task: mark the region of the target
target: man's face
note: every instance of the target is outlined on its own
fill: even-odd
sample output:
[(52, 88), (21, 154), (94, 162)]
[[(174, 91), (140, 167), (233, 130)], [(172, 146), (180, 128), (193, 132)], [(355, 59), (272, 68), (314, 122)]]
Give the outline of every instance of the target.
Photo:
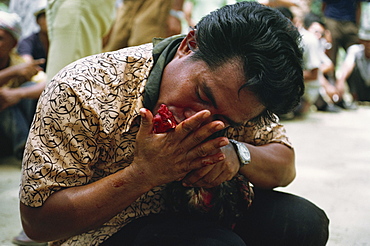
[(2, 29), (0, 29), (0, 59), (7, 59), (9, 56), (9, 54), (11, 51), (16, 45), (16, 41), (12, 35), (8, 32)]
[(163, 73), (159, 99), (155, 108), (154, 113), (158, 110), (160, 104), (165, 103), (173, 113), (178, 123), (200, 111), (206, 109), (210, 111), (212, 116), (209, 121), (217, 119), (222, 121), (227, 125), (236, 125), (244, 123), (262, 113), (265, 108), (253, 93), (243, 88), (239, 93), (239, 88), (245, 81), (242, 69), (241, 64), (238, 60), (232, 60), (212, 71), (203, 61), (195, 61), (189, 57), (194, 53), (191, 51), (178, 51), (176, 56), (166, 67)]
[(40, 29), (41, 32), (46, 33), (47, 33), (47, 24), (46, 17), (45, 13), (40, 14), (37, 18), (37, 24), (39, 25)]
[(317, 22), (313, 22), (309, 28), (308, 27), (308, 31), (312, 32), (315, 36), (319, 39), (323, 38), (325, 34), (325, 29), (321, 24)]

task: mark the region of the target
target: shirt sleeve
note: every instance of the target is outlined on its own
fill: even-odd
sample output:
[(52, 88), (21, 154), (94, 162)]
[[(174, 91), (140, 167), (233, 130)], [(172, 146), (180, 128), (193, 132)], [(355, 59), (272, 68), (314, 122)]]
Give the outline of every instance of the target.
[(343, 62), (343, 64), (351, 64), (355, 63), (356, 52), (357, 54), (361, 49), (361, 45), (356, 45), (358, 44), (350, 46), (347, 50), (347, 53), (345, 58)]
[(279, 123), (270, 122), (266, 122), (263, 124), (252, 123), (248, 123), (243, 127), (236, 129), (232, 128), (227, 131), (227, 137), (232, 138), (239, 141), (244, 142), (255, 145), (255, 146), (259, 146), (271, 143), (279, 143), (284, 145), (290, 148), (294, 148), (293, 147), (286, 134), (286, 130), (284, 126)]
[(48, 197), (55, 192), (61, 189), (69, 187), (82, 185), (88, 183), (93, 175), (92, 164), (97, 161), (98, 153), (97, 136), (94, 136), (93, 126), (99, 126), (97, 120), (92, 117), (88, 118), (85, 117), (90, 116), (87, 107), (83, 108), (79, 97), (74, 89), (69, 83), (53, 83), (40, 98), (33, 123), (31, 127), (28, 140), (26, 146), (22, 166), (22, 187), (20, 191), (20, 198), (21, 202), (28, 206), (35, 207), (42, 206)]
[(20, 193), (20, 201), (27, 206), (34, 207), (42, 206), (49, 196), (55, 192), (65, 188), (80, 186), (97, 181), (128, 166), (133, 161), (135, 141), (140, 122), (138, 117), (140, 108), (142, 108), (142, 96), (146, 80), (152, 64), (150, 58), (152, 46), (144, 45), (122, 50), (94, 55), (79, 60), (62, 69), (50, 82), (40, 97), (25, 149), (22, 166), (22, 175)]

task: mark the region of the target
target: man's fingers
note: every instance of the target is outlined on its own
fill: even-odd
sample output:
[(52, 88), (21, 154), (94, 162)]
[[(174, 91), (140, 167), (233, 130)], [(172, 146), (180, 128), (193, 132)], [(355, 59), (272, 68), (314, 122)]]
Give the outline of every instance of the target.
[(47, 61), (43, 58), (39, 59), (37, 59), (33, 61), (33, 64), (38, 65), (39, 65), (43, 64)]
[(209, 165), (191, 172), (183, 179), (183, 185), (186, 186), (199, 187), (210, 188), (216, 186), (220, 184), (226, 180), (228, 180), (232, 177), (229, 172), (228, 172), (222, 168), (222, 163), (215, 163), (215, 165)]
[(153, 132), (153, 116), (149, 109), (142, 108), (140, 109), (141, 121), (140, 132), (144, 133), (149, 134)]
[(185, 149), (195, 149), (196, 155), (194, 158), (205, 156), (210, 154), (210, 152), (224, 145), (219, 143), (212, 142), (211, 144), (216, 145), (216, 147), (208, 145), (201, 144), (214, 133), (224, 129), (225, 125), (222, 121), (213, 121), (208, 123), (210, 114), (209, 110), (203, 110), (190, 117), (183, 121), (177, 126), (175, 130), (177, 138), (183, 139), (182, 144)]
[(223, 164), (220, 162), (218, 163), (213, 164), (215, 165), (209, 165), (204, 167), (200, 169), (195, 170), (191, 172), (184, 178), (182, 182), (184, 186), (193, 187), (198, 187), (211, 188), (219, 185), (225, 181), (231, 180), (235, 175), (235, 173), (230, 170), (226, 169), (223, 168)]
[[(198, 145), (194, 148), (188, 153), (188, 158), (191, 160), (199, 158), (202, 158), (202, 162), (203, 166), (207, 165), (208, 164), (212, 164), (220, 160), (220, 158), (224, 157), (223, 153), (219, 151), (220, 148), (227, 145), (229, 143), (227, 138), (225, 137), (218, 137), (220, 138), (213, 139)], [(218, 155), (214, 155), (217, 151)]]
[(206, 166), (200, 169), (195, 170), (187, 174), (183, 180), (182, 181), (183, 186), (192, 186), (210, 172), (214, 167), (209, 165), (210, 166)]
[(186, 136), (187, 135), (191, 132), (199, 128), (200, 125), (207, 119), (208, 119), (211, 113), (207, 110), (203, 110), (199, 112), (198, 112), (194, 115), (186, 119), (179, 124), (177, 128), (179, 132)]

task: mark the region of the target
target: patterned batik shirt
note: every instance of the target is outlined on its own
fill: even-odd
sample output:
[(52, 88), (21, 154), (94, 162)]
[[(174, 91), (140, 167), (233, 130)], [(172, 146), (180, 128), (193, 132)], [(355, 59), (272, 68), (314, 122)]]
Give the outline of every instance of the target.
[[(89, 184), (127, 167), (132, 163), (134, 156), (134, 145), (140, 122), (139, 109), (143, 107), (143, 95), (148, 76), (153, 66), (152, 49), (152, 43), (91, 56), (79, 60), (69, 65), (58, 73), (49, 84), (41, 96), (39, 101), (26, 146), (22, 169), (22, 180), (20, 192), (20, 201), (27, 206), (34, 207), (41, 207), (50, 196), (59, 189)], [(106, 240), (125, 225), (135, 219), (154, 213), (158, 213), (163, 209), (161, 193), (163, 186), (152, 189), (144, 194), (128, 207), (97, 229), (63, 240), (50, 243), (52, 245), (98, 245)], [(242, 128), (228, 130), (228, 136), (241, 141), (245, 141), (257, 145), (261, 145), (271, 142), (279, 142), (290, 146), (282, 125), (270, 123), (264, 127), (249, 124)]]

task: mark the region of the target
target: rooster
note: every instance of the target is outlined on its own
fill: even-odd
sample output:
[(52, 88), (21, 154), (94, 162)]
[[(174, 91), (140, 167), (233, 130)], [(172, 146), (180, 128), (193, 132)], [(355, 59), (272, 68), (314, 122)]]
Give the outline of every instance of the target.
[[(221, 185), (212, 188), (190, 187), (184, 187), (181, 181), (175, 181), (166, 185), (163, 192), (164, 199), (164, 203), (166, 211), (184, 214), (199, 214), (203, 216), (208, 216), (216, 220), (221, 224), (227, 227), (232, 228), (239, 219), (241, 219), (246, 212), (251, 203), (253, 196), (253, 191), (248, 180), (242, 175), (238, 174), (232, 180), (223, 182)], [(166, 105), (162, 104), (153, 119), (154, 127), (153, 131), (156, 133), (161, 133), (166, 132), (176, 127), (177, 123), (173, 115), (168, 109)]]

